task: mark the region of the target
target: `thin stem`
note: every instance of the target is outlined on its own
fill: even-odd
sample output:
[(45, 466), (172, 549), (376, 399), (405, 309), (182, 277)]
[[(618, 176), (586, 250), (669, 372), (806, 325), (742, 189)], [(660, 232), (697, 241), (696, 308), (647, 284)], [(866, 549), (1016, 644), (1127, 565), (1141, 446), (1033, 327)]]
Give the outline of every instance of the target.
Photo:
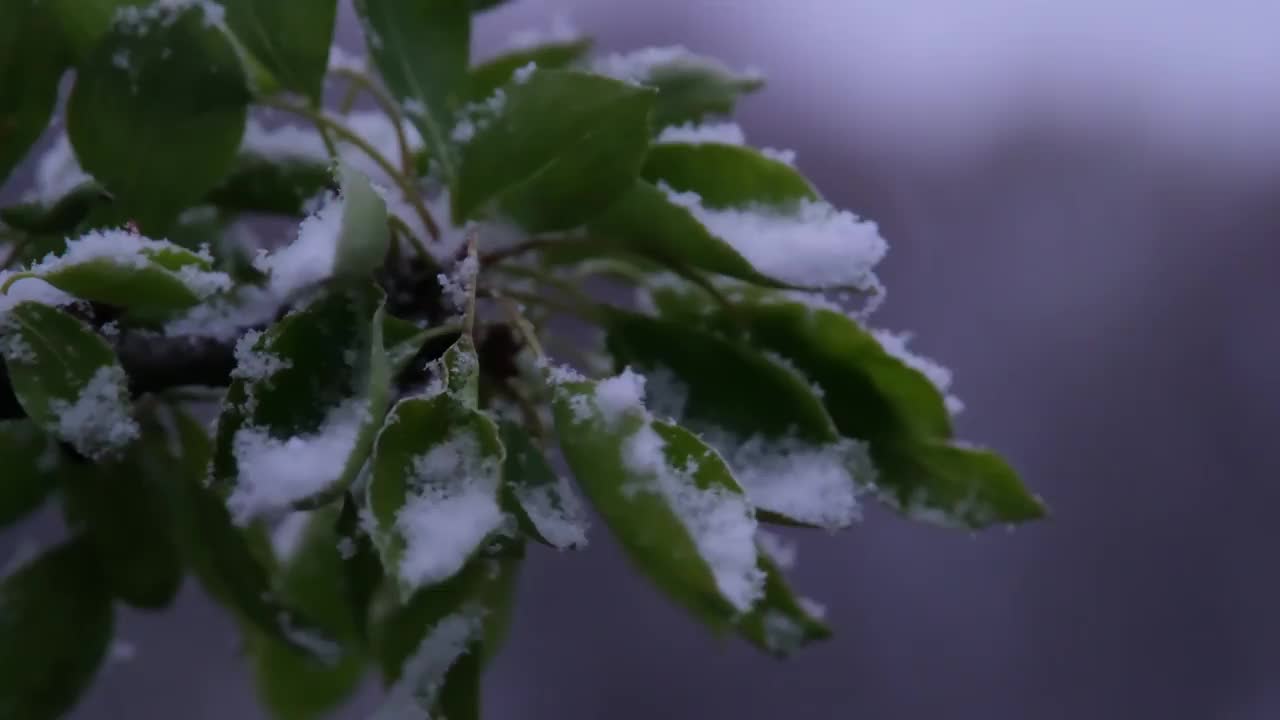
[(339, 68), (334, 71), (335, 75), (347, 79), (355, 89), (362, 89), (368, 93), (393, 124), (401, 154), (402, 169), (405, 174), (413, 174), (414, 161), (411, 150), (403, 128), (404, 118), (395, 103), (373, 79), (366, 75), (347, 68)]
[(508, 298), (513, 299), (523, 303), (542, 306), (554, 311), (570, 315), (589, 323), (599, 323), (602, 319), (602, 315), (594, 306), (581, 304), (576, 305), (531, 293), (526, 293), (509, 289), (480, 288), (477, 293), (481, 296), (495, 299)]
[(538, 358), (545, 358), (546, 355), (533, 327), (516, 302), (509, 298), (499, 298), (501, 304), (519, 333)]
[(388, 214), (387, 219), (388, 225), (398, 233), (408, 238), (415, 249), (424, 260), (434, 265), (434, 259), (429, 252), (423, 240), (416, 235), (402, 219), (394, 215)]
[(320, 112), (282, 100), (267, 97), (257, 100), (263, 105), (284, 111), (294, 113), (311, 121), (319, 127), (329, 129), (345, 141), (357, 147), (369, 157), (396, 183), (410, 203), (433, 239), (439, 241), (440, 231), (438, 226), (423, 203), (422, 198), (409, 178), (397, 170), (391, 162), (356, 132)]
[(479, 261), (477, 252), (478, 238), (478, 230), (473, 227), (468, 230), (466, 238), (467, 248), (467, 258), (472, 266), (472, 276), (467, 279), (467, 295), (464, 319), (464, 329), (467, 336), (474, 337), (474, 331), (476, 308), (476, 297), (479, 275)]
[(581, 243), (591, 242), (589, 238), (541, 237), (535, 237), (514, 245), (489, 252), (483, 258), (486, 265), (492, 265), (507, 259), (550, 247)]

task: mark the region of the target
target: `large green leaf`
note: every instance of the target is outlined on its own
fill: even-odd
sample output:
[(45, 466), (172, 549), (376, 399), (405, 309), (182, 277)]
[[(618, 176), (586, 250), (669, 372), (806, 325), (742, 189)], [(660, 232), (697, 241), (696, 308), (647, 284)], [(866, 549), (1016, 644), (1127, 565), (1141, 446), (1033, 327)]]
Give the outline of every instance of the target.
[(686, 429), (654, 419), (638, 403), (637, 379), (629, 373), (601, 382), (563, 376), (563, 371), (551, 374), (555, 389), (554, 414), (559, 441), (567, 462), (584, 491), (635, 564), (667, 593), (713, 625), (727, 626), (739, 612), (749, 609), (760, 595), (763, 576), (758, 569), (754, 538), (756, 522), (751, 508), (719, 455)]
[(512, 422), (502, 422), (501, 435), (507, 454), (504, 476), (512, 497), (522, 530), (537, 541), (560, 550), (583, 547), (587, 544), (586, 521), (580, 501), (565, 478), (558, 475), (524, 428)]
[(72, 709), (93, 678), (105, 656), (112, 635), (113, 615), (111, 599), (89, 544), (82, 539), (65, 543), (28, 562), (0, 581), (0, 717), (27, 720), (55, 720), (64, 716)]
[(237, 365), (219, 420), (212, 471), (214, 483), (229, 493), (228, 504), (239, 521), (293, 507), (315, 507), (341, 497), (364, 463), (389, 400), (389, 369), (382, 338), (383, 292), (371, 283), (330, 290), (259, 335), (250, 336), (237, 346)]
[(92, 546), (113, 593), (124, 602), (139, 608), (160, 609), (168, 606), (177, 594), (183, 578), (181, 559), (171, 520), (168, 490), (160, 485), (173, 480), (146, 472), (144, 453), (155, 451), (161, 438), (148, 435), (122, 460), (76, 468), (68, 473), (64, 488), (68, 523), (81, 529)]
[[(337, 508), (326, 507), (297, 518), (288, 518), (281, 530), (287, 534), (296, 533), (297, 538), (286, 538), (282, 544), (292, 545), (278, 550), (280, 570), (276, 584), (277, 594), (283, 601), (305, 613), (341, 642), (344, 651), (338, 659), (327, 661), (300, 655), (277, 640), (251, 627), (246, 629), (259, 694), (277, 719), (296, 720), (320, 717), (347, 698), (359, 686), (367, 661), (358, 647), (359, 635), (356, 625), (356, 613), (349, 603), (337, 530)], [(301, 523), (301, 530), (289, 526), (294, 522)]]
[(67, 130), (81, 165), (116, 196), (119, 217), (136, 219), (144, 230), (163, 230), (180, 212), (214, 188), (233, 165), (244, 128), (249, 94), (240, 60), (226, 33), (210, 18), (205, 5), (164, 3), (121, 15), (80, 68), (68, 105)]
[(213, 294), (230, 288), (231, 277), (212, 270), (213, 259), (206, 253), (197, 253), (166, 241), (148, 239), (123, 230), (93, 231), (68, 243), (65, 250), (10, 278), (10, 283), (25, 277), (36, 277), (81, 299), (142, 311), (164, 312), (188, 308)]
[(276, 0), (222, 0), (228, 25), (238, 39), (283, 88), (305, 95), (318, 104), (321, 100), (330, 46), (332, 42), (337, 6), (336, 0), (291, 0), (287, 3)]
[(4, 181), (48, 125), (55, 106), (59, 81), (69, 59), (53, 19), (38, 0), (0, 0), (0, 87), (0, 184)]
[(500, 487), (505, 453), (497, 427), (491, 419), (448, 391), (429, 397), (414, 397), (400, 401), (392, 410), (378, 438), (372, 462), (372, 476), (368, 489), (368, 504), (376, 522), (380, 549), (387, 572), (397, 578), (403, 594), (448, 580), (497, 535), (507, 532), (507, 518), (500, 504)]
[(589, 38), (578, 40), (552, 43), (511, 51), (497, 56), (478, 65), (471, 69), (469, 86), (470, 96), (473, 101), (482, 101), (493, 95), (496, 90), (510, 82), (517, 71), (533, 63), (540, 70), (561, 69), (572, 65), (586, 56), (593, 44)]
[(568, 71), (535, 71), (525, 82), (508, 87), (502, 108), (491, 121), (481, 126), (463, 148), (461, 169), (452, 197), (454, 219), (475, 217), (492, 210), (510, 216), (530, 232), (574, 227), (600, 212), (628, 188), (637, 176), (648, 145), (648, 115), (654, 94), (642, 88), (598, 76)]
[(766, 156), (754, 149), (742, 146), (713, 143), (662, 143), (654, 146), (648, 155), (642, 173), (645, 179), (655, 183), (661, 181), (677, 191), (698, 193), (704, 206), (715, 208), (762, 206), (789, 206), (803, 200), (819, 200), (819, 195), (808, 181), (791, 166)]
[(0, 467), (4, 468), (4, 477), (0, 481), (0, 529), (7, 527), (38, 507), (51, 492), (59, 486), (62, 476), (63, 462), (57, 447), (49, 437), (28, 420), (0, 421)]
[(651, 407), (690, 427), (721, 453), (763, 518), (832, 529), (848, 526), (856, 517), (858, 485), (875, 480), (864, 447), (841, 438), (821, 399), (806, 378), (787, 365), (749, 345), (683, 321), (612, 311), (607, 319), (608, 347), (619, 369), (628, 366), (644, 369), (650, 380)]
[(466, 0), (417, 0), (413, 2), (398, 0), (357, 0), (356, 5), (370, 53), (387, 87), (404, 106), (408, 116), (419, 130), (437, 167), (446, 181), (451, 181), (457, 173), (456, 161), (450, 139), (456, 112), (467, 96), (467, 70), (470, 48), (471, 11)]
[(96, 458), (111, 456), (138, 437), (138, 426), (131, 416), (127, 378), (108, 343), (77, 319), (53, 307), (33, 302), (20, 302), (0, 318), (0, 352), (4, 357), (13, 391), (29, 417), (45, 430), (68, 442), (83, 454)]

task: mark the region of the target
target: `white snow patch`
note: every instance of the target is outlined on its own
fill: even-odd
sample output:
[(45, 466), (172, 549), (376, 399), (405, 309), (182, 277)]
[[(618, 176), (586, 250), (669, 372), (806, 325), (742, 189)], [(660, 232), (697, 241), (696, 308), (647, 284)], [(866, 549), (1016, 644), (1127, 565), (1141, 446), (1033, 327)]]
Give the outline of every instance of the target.
[(261, 250), (253, 261), (254, 268), (268, 274), (271, 289), (278, 297), (286, 297), (329, 278), (333, 274), (342, 227), (345, 200), (338, 195), (329, 199), (318, 212), (305, 218), (299, 226), (297, 238), (290, 244), (272, 253)]
[(951, 370), (929, 358), (912, 352), (907, 346), (914, 336), (912, 332), (897, 332), (880, 329), (871, 330), (873, 335), (887, 353), (926, 377), (944, 397), (946, 408), (953, 416), (964, 410), (964, 402), (949, 393), (953, 378)]
[(308, 512), (289, 512), (273, 528), (270, 537), (272, 547), (275, 558), (279, 561), (286, 564), (294, 558), (301, 549), (312, 515)]
[(663, 129), (657, 138), (656, 143), (661, 144), (701, 144), (708, 143), (741, 146), (747, 143), (742, 129), (737, 123), (731, 122), (707, 123), (696, 123), (690, 122), (681, 125), (669, 126)]
[(646, 378), (626, 367), (621, 374), (598, 382), (596, 388), (594, 397), (596, 409), (607, 426), (616, 427), (625, 417), (645, 414), (644, 402)]
[(373, 715), (374, 720), (403, 720), (407, 718), (425, 717), (424, 709), (434, 705), (450, 668), (471, 649), (472, 644), (481, 637), (484, 627), (485, 608), (471, 604), (443, 618), (429, 630), (412, 655), (405, 663), (400, 679), (390, 688), (380, 707)]
[(197, 297), (204, 298), (229, 289), (232, 283), (231, 278), (224, 273), (205, 269), (213, 260), (206, 247), (194, 252), (199, 262), (184, 265), (176, 272), (163, 267), (151, 260), (154, 255), (185, 251), (167, 242), (154, 240), (120, 229), (92, 230), (76, 239), (67, 241), (65, 250), (59, 254), (51, 253), (39, 262), (29, 268), (30, 272), (40, 275), (54, 273), (64, 268), (99, 261), (106, 261), (119, 267), (138, 269), (149, 267), (166, 272), (179, 280)]
[[(32, 302), (57, 307), (69, 305), (77, 301), (75, 297), (57, 288), (38, 278), (27, 277), (16, 280), (8, 288), (7, 292), (0, 295), (0, 319), (3, 319), (12, 308), (22, 302)], [(0, 286), (3, 286), (14, 273), (7, 271), (0, 271)]]
[(465, 310), (470, 294), (470, 288), (475, 283), (479, 270), (479, 260), (473, 255), (469, 255), (454, 266), (451, 272), (447, 274), (442, 273), (437, 276), (443, 295), (457, 311)]
[(581, 501), (566, 478), (558, 477), (556, 484), (513, 484), (514, 492), (521, 506), (540, 534), (547, 542), (560, 549), (585, 547), (587, 543), (583, 506)]
[(396, 516), (396, 527), (404, 540), (404, 550), (398, 573), (405, 587), (412, 589), (442, 581), (457, 573), (487, 538), (504, 527), (508, 520), (498, 503), (498, 487), (501, 476), (501, 467), (497, 458), (483, 454), (476, 438), (468, 432), (458, 432), (415, 459), (408, 482), (413, 492)]
[(265, 288), (246, 284), (237, 286), (228, 294), (216, 296), (193, 307), (166, 323), (163, 333), (169, 337), (207, 338), (226, 341), (237, 338), (248, 328), (267, 324), (276, 316), (283, 305), (284, 299)]
[(34, 183), (32, 189), (23, 195), (25, 202), (35, 202), (45, 206), (51, 206), (67, 194), (82, 184), (92, 181), (92, 177), (85, 173), (75, 155), (67, 134), (64, 132), (59, 134), (36, 162)]
[(246, 426), (237, 431), (233, 439), (233, 451), (239, 472), (236, 486), (226, 503), (237, 523), (245, 524), (256, 517), (285, 510), (297, 502), (323, 491), (339, 479), (355, 446), (360, 431), (369, 420), (367, 408), (362, 398), (346, 402), (331, 410), (317, 431), (281, 439), (264, 428)]
[(517, 69), (513, 74), (512, 78), (515, 84), (523, 84), (527, 82), (537, 70), (537, 63), (532, 61)]
[(797, 549), (795, 544), (787, 540), (776, 533), (762, 529), (757, 531), (757, 541), (759, 548), (779, 569), (786, 570), (794, 567), (797, 559)]
[(95, 459), (123, 447), (138, 437), (140, 428), (129, 413), (127, 385), (128, 381), (122, 368), (113, 364), (99, 368), (74, 400), (55, 399), (50, 402), (50, 408), (57, 417), (55, 426), (48, 429), (71, 444), (79, 451)]
[(591, 66), (594, 72), (624, 81), (643, 84), (649, 82), (656, 69), (684, 69), (709, 72), (737, 78), (744, 81), (763, 80), (762, 76), (757, 72), (749, 70), (739, 73), (733, 71), (719, 60), (693, 53), (681, 46), (648, 47), (623, 54), (616, 53), (598, 58)]

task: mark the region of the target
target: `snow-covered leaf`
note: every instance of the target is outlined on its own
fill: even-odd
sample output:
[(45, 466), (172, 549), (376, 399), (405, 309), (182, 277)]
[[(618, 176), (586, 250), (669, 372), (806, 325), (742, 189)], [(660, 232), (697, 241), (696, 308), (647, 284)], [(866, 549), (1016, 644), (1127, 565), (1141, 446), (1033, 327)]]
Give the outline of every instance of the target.
[(373, 645), (389, 690), (376, 718), (414, 717), (438, 711), (442, 716), (468, 718), (477, 706), (479, 673), (499, 649), (504, 638), (522, 554), (519, 547), (499, 557), (475, 557), (450, 580), (418, 591), (403, 604), (395, 592), (384, 593), (373, 614)]
[(216, 293), (228, 290), (232, 284), (230, 276), (212, 269), (213, 259), (207, 252), (194, 252), (164, 240), (153, 240), (122, 230), (92, 231), (67, 243), (65, 250), (57, 255), (52, 255), (11, 278), (36, 277), (78, 298), (141, 311), (162, 312), (187, 308)]
[(28, 420), (0, 421), (0, 468), (4, 469), (3, 478), (0, 478), (0, 530), (19, 520), (40, 505), (55, 488), (59, 487), (64, 467), (62, 457), (52, 439)]
[(777, 656), (784, 657), (810, 643), (830, 637), (831, 631), (823, 621), (822, 608), (811, 601), (796, 596), (788, 586), (781, 569), (765, 552), (760, 553), (761, 568), (765, 574), (764, 594), (755, 608), (738, 621), (738, 632), (749, 641), (763, 650)]
[(518, 520), (525, 534), (541, 543), (560, 550), (584, 547), (587, 543), (586, 533), (587, 524), (581, 502), (566, 478), (557, 475), (544, 455), (523, 427), (511, 422), (504, 422), (500, 424), (502, 438), (507, 454), (504, 476), (515, 503)]
[(212, 470), (215, 484), (229, 492), (228, 505), (239, 522), (296, 507), (316, 506), (336, 499), (349, 486), (364, 463), (389, 400), (389, 370), (382, 338), (383, 294), (375, 285), (361, 285), (327, 292), (260, 334), (250, 333), (236, 345), (237, 366), (220, 415)]
[(28, 416), (48, 432), (69, 443), (81, 453), (94, 458), (102, 458), (116, 453), (137, 437), (139, 428), (131, 416), (127, 377), (109, 344), (79, 320), (53, 307), (36, 302), (19, 302), (0, 317), (0, 352), (4, 357), (14, 393)]
[(504, 213), (530, 232), (561, 229), (575, 226), (595, 215), (625, 191), (638, 175), (649, 142), (648, 114), (655, 93), (642, 88), (597, 76), (571, 71), (536, 71), (524, 82), (502, 89), (504, 99), (496, 116), (479, 128), (463, 147), (460, 173), (452, 195), (454, 219), (473, 218), (491, 210)]
[(479, 396), (479, 360), (473, 340), (470, 336), (462, 335), (444, 352), (440, 358), (430, 363), (429, 369), (440, 384), (440, 389), (445, 390), (467, 407), (474, 409), (478, 406)]
[(419, 130), (435, 164), (446, 181), (451, 181), (456, 174), (456, 160), (450, 137), (456, 111), (467, 96), (467, 70), (470, 48), (471, 14), (467, 3), (462, 0), (417, 0), (413, 2), (398, 0), (357, 0), (356, 7), (371, 55), (387, 87), (403, 105), (407, 115)]
[(283, 88), (299, 93), (318, 103), (321, 99), (337, 8), (336, 0), (222, 0), (228, 26), (240, 42)]
[(509, 51), (477, 65), (471, 69), (469, 89), (471, 101), (481, 101), (492, 96), (494, 92), (514, 79), (518, 72), (525, 72), (531, 63), (539, 70), (563, 69), (576, 63), (587, 55), (593, 44), (589, 37), (576, 40), (557, 42)]
[(819, 195), (808, 181), (792, 167), (751, 148), (723, 143), (677, 143), (658, 143), (649, 151), (642, 173), (643, 177), (653, 183), (664, 183), (676, 191), (698, 193), (705, 207), (717, 209), (758, 206), (791, 207), (804, 200), (819, 201)]
[(763, 575), (758, 568), (754, 536), (757, 526), (754, 512), (720, 456), (690, 432), (673, 424), (654, 419), (643, 406), (644, 380), (630, 372), (599, 382), (576, 377), (562, 369), (548, 372), (555, 391), (554, 412), (557, 433), (564, 456), (582, 489), (637, 567), (667, 593), (711, 624), (729, 624), (734, 616), (749, 609), (762, 594)]
[(285, 519), (277, 532), (297, 537), (284, 537), (276, 553), (279, 570), (274, 584), (277, 596), (315, 621), (340, 643), (333, 648), (338, 656), (324, 659), (300, 655), (283, 643), (249, 625), (244, 628), (258, 691), (265, 704), (280, 718), (317, 718), (345, 700), (358, 686), (367, 664), (364, 653), (358, 649), (357, 609), (350, 606), (343, 570), (344, 560), (336, 530), (339, 510), (332, 506)]
[(223, 604), (239, 618), (297, 653), (323, 660), (330, 657), (331, 642), (315, 623), (280, 601), (266, 569), (251, 547), (244, 533), (235, 526), (223, 500), (204, 484), (212, 451), (208, 430), (183, 411), (173, 411), (171, 423), (149, 426), (144, 437), (165, 446), (154, 448), (146, 457), (146, 471), (161, 480), (168, 494), (175, 536), (183, 559), (211, 597)]
[(119, 220), (135, 219), (145, 231), (163, 231), (181, 210), (202, 198), (231, 168), (243, 134), (249, 95), (240, 59), (219, 21), (218, 6), (208, 3), (161, 3), (118, 13), (115, 22), (80, 68), (68, 105), (67, 120), (68, 133), (80, 164), (117, 198), (113, 208)]
[(66, 716), (93, 679), (106, 654), (114, 624), (112, 600), (89, 544), (82, 539), (59, 545), (22, 565), (0, 581), (0, 717), (28, 720), (55, 720)]
[(171, 521), (168, 489), (161, 485), (172, 481), (171, 476), (159, 476), (147, 472), (144, 455), (155, 447), (159, 438), (144, 436), (123, 459), (70, 469), (64, 483), (65, 512), (69, 526), (80, 529), (92, 547), (113, 594), (134, 607), (156, 609), (167, 607), (178, 592), (183, 578), (183, 568)]
[(0, 219), (11, 227), (31, 233), (69, 234), (97, 207), (108, 202), (111, 198), (100, 185), (92, 180), (79, 184), (48, 206), (39, 200), (19, 204), (0, 209)]
[(720, 452), (763, 519), (782, 518), (789, 522), (835, 529), (849, 525), (857, 515), (858, 485), (872, 485), (875, 476), (864, 446), (841, 437), (820, 398), (808, 380), (785, 363), (751, 346), (684, 322), (616, 311), (607, 316), (608, 347), (620, 370), (628, 366), (643, 370), (648, 380), (649, 408), (687, 426)]
[(728, 115), (732, 113), (739, 97), (763, 87), (763, 79), (751, 72), (739, 73), (731, 70), (718, 60), (694, 54), (681, 47), (652, 47), (624, 54), (616, 54), (599, 58), (593, 65), (594, 71), (619, 79), (646, 85), (659, 90), (653, 113), (653, 126), (655, 130), (688, 122), (699, 122), (706, 117)]
[(392, 410), (376, 441), (367, 498), (377, 526), (379, 548), (387, 573), (396, 577), (403, 594), (448, 580), (496, 536), (507, 532), (509, 519), (500, 505), (500, 489), (505, 452), (495, 422), (452, 392), (443, 392), (429, 397), (413, 397), (400, 401)]
[(47, 127), (55, 106), (59, 81), (69, 60), (54, 20), (39, 0), (0, 0), (0, 91), (0, 184), (4, 181)]

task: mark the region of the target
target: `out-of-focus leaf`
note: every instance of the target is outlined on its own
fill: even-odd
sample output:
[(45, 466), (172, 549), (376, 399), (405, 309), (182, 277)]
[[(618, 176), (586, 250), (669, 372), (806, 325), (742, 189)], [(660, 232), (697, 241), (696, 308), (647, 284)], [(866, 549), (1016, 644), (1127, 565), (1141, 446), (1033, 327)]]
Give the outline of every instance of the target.
[(706, 207), (721, 208), (760, 206), (788, 207), (802, 200), (819, 200), (819, 195), (810, 183), (791, 166), (766, 156), (755, 149), (734, 145), (711, 143), (688, 144), (682, 143), (662, 143), (654, 146), (646, 158), (642, 174), (645, 179), (654, 183), (661, 181), (677, 191), (697, 193)]
[(80, 538), (57, 547), (27, 562), (0, 581), (0, 694), (0, 717), (27, 720), (54, 720), (66, 716), (90, 683), (107, 652), (114, 625), (111, 597), (88, 542)]
[(502, 440), (507, 452), (506, 464), (504, 470), (505, 480), (514, 501), (516, 513), (522, 529), (528, 536), (546, 545), (560, 550), (583, 547), (587, 544), (586, 532), (587, 524), (581, 503), (566, 479), (557, 475), (542, 452), (521, 426), (511, 422), (504, 422), (500, 424)]
[(452, 198), (454, 219), (475, 217), (489, 210), (501, 211), (532, 232), (571, 228), (594, 216), (627, 190), (638, 175), (648, 144), (648, 113), (653, 101), (652, 91), (598, 76), (575, 72), (537, 70), (523, 83), (509, 86), (501, 111), (478, 130), (462, 149), (462, 165)]
[(62, 478), (63, 462), (55, 443), (28, 420), (0, 421), (0, 468), (4, 468), (3, 477), (0, 481), (0, 530), (20, 519), (40, 505), (53, 489), (59, 486)]
[(13, 168), (20, 162), (48, 125), (55, 106), (59, 81), (70, 59), (59, 34), (54, 20), (38, 0), (0, 0), (0, 88), (0, 183), (4, 182)]
[(251, 152), (242, 152), (237, 157), (230, 173), (207, 197), (210, 202), (228, 211), (243, 212), (256, 212), (287, 215), (301, 215), (306, 202), (321, 193), (333, 183), (333, 174), (324, 162), (314, 162), (301, 159), (278, 159)]
[(340, 277), (359, 279), (369, 277), (374, 271), (382, 266), (389, 247), (390, 237), (387, 222), (387, 209), (384, 201), (374, 190), (368, 178), (345, 163), (339, 163), (338, 176), (344, 202), (341, 228), (334, 261), (335, 274)]
[(249, 95), (241, 62), (228, 36), (209, 15), (206, 5), (163, 3), (116, 16), (116, 21), (80, 68), (67, 111), (68, 133), (81, 165), (114, 195), (120, 219), (136, 219), (146, 232), (165, 230), (182, 209), (198, 201), (231, 170), (244, 129)]
[(552, 43), (507, 52), (478, 65), (471, 69), (469, 90), (472, 101), (482, 101), (494, 94), (496, 90), (511, 81), (516, 71), (533, 63), (541, 70), (563, 69), (574, 64), (586, 56), (593, 44), (589, 37), (573, 41)]
[(229, 28), (253, 56), (276, 80), (280, 86), (306, 96), (318, 104), (321, 100), (330, 47), (333, 37), (337, 5), (336, 0), (291, 0), (287, 3), (276, 0), (222, 0)]
[(94, 208), (110, 202), (110, 196), (98, 183), (90, 181), (78, 186), (48, 207), (37, 202), (20, 204), (0, 209), (0, 219), (11, 227), (35, 234), (62, 234), (71, 233), (87, 217)]
[(0, 353), (4, 356), (12, 388), (27, 415), (43, 429), (74, 446), (81, 453), (97, 459), (113, 455), (138, 436), (138, 426), (131, 416), (127, 378), (110, 346), (82, 322), (56, 308), (34, 302), (20, 302), (0, 318)]

